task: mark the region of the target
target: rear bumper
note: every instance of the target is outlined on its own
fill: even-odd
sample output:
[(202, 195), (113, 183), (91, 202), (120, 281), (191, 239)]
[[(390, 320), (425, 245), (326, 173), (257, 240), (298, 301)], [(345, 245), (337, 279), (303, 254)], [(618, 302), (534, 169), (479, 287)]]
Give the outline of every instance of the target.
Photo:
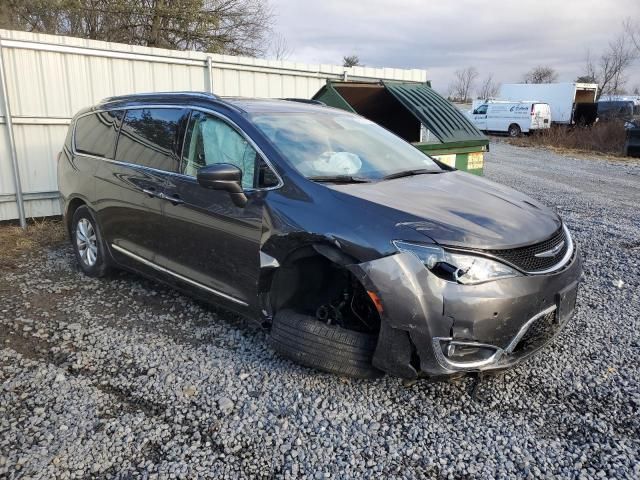
[(414, 378), (421, 374), (433, 376), (501, 369), (513, 366), (541, 349), (564, 327), (573, 314), (582, 267), (579, 253), (576, 247), (572, 259), (561, 271), (546, 275), (531, 275), (488, 282), (478, 285), (461, 285), (445, 281), (434, 275), (413, 255), (402, 253), (354, 266), (352, 270), (369, 290), (376, 292), (381, 299), (383, 308), (381, 329), (373, 362), (375, 366), (389, 373), (405, 378)]

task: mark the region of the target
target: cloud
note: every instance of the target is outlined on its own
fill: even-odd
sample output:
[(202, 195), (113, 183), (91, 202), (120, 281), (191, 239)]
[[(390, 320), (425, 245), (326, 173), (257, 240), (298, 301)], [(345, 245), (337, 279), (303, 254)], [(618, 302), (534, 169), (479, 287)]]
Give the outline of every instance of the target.
[[(571, 81), (582, 72), (587, 51), (598, 54), (621, 29), (623, 20), (628, 17), (640, 18), (640, 2), (636, 0), (617, 0), (614, 7), (610, 1), (594, 0), (521, 0), (514, 2), (499, 0), (462, 0), (443, 2), (430, 2), (414, 0), (327, 0), (310, 2), (298, 0), (270, 0), (277, 14), (276, 29), (283, 34), (294, 51), (291, 60), (313, 63), (340, 63), (344, 55), (357, 54), (365, 65), (404, 68), (424, 68), (436, 88), (444, 92), (456, 69), (473, 65), (484, 75), (492, 73), (498, 81), (515, 82), (520, 80), (524, 72), (537, 65), (550, 65), (559, 72), (561, 81)], [(640, 83), (640, 67), (637, 62), (630, 74), (629, 87)]]

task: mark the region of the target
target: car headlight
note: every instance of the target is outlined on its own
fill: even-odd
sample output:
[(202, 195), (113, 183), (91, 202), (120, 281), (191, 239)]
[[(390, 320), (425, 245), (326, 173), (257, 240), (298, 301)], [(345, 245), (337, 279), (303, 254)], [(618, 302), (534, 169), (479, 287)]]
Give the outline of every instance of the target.
[(397, 240), (392, 242), (399, 251), (413, 254), (431, 271), (442, 278), (464, 284), (476, 284), (497, 279), (520, 276), (519, 272), (500, 262), (479, 256), (448, 252), (440, 247), (433, 245), (422, 245)]

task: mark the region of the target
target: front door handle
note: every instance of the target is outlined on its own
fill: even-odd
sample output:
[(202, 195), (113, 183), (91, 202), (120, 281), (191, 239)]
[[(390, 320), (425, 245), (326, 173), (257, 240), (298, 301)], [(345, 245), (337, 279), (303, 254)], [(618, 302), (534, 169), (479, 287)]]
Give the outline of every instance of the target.
[(158, 193), (155, 188), (143, 188), (142, 191), (143, 192), (149, 196), (152, 197), (162, 198), (162, 193)]

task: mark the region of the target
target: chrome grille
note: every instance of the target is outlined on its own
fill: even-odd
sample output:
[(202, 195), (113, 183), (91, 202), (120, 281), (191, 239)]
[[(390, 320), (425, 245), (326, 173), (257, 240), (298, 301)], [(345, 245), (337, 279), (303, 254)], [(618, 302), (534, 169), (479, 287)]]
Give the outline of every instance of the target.
[[(524, 271), (529, 272), (543, 271), (552, 268), (561, 261), (566, 253), (570, 243), (566, 237), (565, 231), (562, 227), (548, 239), (540, 243), (524, 247), (506, 250), (485, 250), (485, 252), (494, 256)], [(547, 257), (537, 257), (536, 255), (550, 250), (557, 246), (564, 241), (564, 245), (555, 255)]]

